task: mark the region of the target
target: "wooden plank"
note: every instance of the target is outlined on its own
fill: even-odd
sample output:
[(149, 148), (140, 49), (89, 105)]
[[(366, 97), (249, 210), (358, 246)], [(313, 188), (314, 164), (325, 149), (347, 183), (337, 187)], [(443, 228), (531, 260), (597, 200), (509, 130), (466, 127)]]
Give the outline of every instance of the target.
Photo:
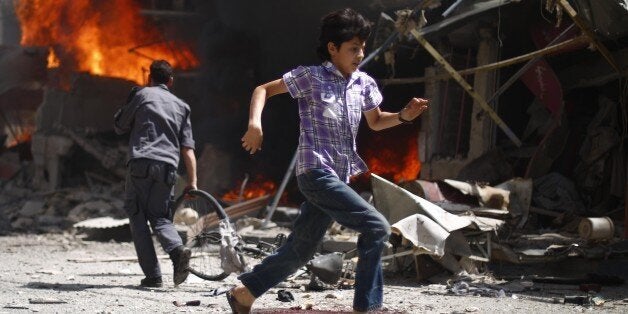
[(491, 118), (517, 147), (521, 147), (522, 143), (521, 141), (489, 105), (462, 77), (438, 52), (417, 30), (412, 30), (411, 33), (419, 42), (434, 58), (438, 62), (442, 65), (452, 78), (458, 82), (484, 110)]
[[(471, 74), (498, 69), (504, 67), (524, 62), (539, 57), (555, 53), (561, 50), (589, 42), (591, 40), (585, 35), (580, 35), (578, 37), (564, 41), (560, 43), (553, 45), (519, 56), (493, 63), (458, 71), (461, 76), (465, 76)], [(442, 80), (451, 78), (449, 74), (444, 74), (414, 78), (399, 78), (378, 80), (383, 85), (391, 85), (408, 84), (421, 83), (430, 80)]]
[[(256, 198), (230, 206), (225, 208), (225, 212), (230, 220), (234, 220), (251, 212), (264, 208), (268, 203), (270, 195), (265, 195), (260, 197)], [(189, 226), (192, 231), (192, 234), (196, 234), (202, 230), (211, 228), (219, 224), (219, 220), (215, 213), (213, 213), (200, 217), (198, 221), (193, 225)]]
[(559, 4), (564, 8), (567, 13), (572, 19), (574, 22), (583, 32), (589, 38), (591, 42), (597, 49), (600, 53), (607, 61), (617, 72), (621, 74), (622, 72), (608, 49), (599, 41), (594, 33), (589, 26), (586, 21), (580, 17), (571, 5), (565, 0), (559, 0)]

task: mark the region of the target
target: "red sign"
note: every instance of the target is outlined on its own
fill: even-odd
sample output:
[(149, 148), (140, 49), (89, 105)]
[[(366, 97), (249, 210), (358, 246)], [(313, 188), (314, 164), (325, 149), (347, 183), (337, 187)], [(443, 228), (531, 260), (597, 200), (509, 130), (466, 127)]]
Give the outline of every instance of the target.
[(554, 116), (559, 115), (562, 106), (563, 98), (561, 85), (555, 73), (545, 59), (540, 59), (521, 76), (521, 79), (528, 88), (546, 107)]

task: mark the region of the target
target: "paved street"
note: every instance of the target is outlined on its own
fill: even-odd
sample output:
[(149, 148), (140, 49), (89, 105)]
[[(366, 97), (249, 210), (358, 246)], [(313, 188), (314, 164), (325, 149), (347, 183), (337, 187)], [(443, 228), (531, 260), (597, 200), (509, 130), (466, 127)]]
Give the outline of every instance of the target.
[[(20, 235), (0, 237), (0, 313), (34, 312), (53, 313), (75, 313), (80, 312), (103, 313), (196, 312), (225, 313), (230, 311), (224, 295), (212, 296), (214, 291), (223, 291), (235, 284), (237, 280), (233, 274), (221, 282), (208, 282), (192, 276), (177, 289), (172, 286), (170, 260), (162, 259), (162, 268), (165, 274), (165, 287), (160, 289), (143, 289), (137, 287), (142, 276), (139, 266), (133, 261), (81, 262), (76, 261), (123, 259), (134, 255), (132, 243), (100, 242), (88, 242), (71, 235)], [(385, 308), (388, 313), (452, 313), (475, 312), (483, 313), (498, 312), (527, 313), (579, 313), (585, 311), (620, 313), (628, 311), (626, 287), (612, 288), (604, 287), (603, 294), (607, 302), (602, 306), (589, 309), (578, 305), (554, 303), (553, 298), (566, 294), (578, 294), (571, 286), (562, 287), (563, 291), (552, 288), (552, 293), (547, 293), (548, 287), (538, 287), (547, 292), (507, 293), (505, 297), (497, 298), (489, 297), (448, 295), (442, 285), (419, 285), (411, 278), (388, 278), (385, 290)], [(256, 313), (278, 313), (309, 306), (318, 311), (334, 312), (351, 311), (352, 290), (327, 290), (316, 293), (297, 288), (309, 281), (303, 280), (288, 283), (271, 291), (258, 300)], [(282, 302), (276, 300), (278, 289), (285, 289), (294, 295), (295, 302)], [(175, 307), (173, 301), (186, 302), (200, 300), (200, 306)], [(303, 310), (291, 312), (317, 313)]]

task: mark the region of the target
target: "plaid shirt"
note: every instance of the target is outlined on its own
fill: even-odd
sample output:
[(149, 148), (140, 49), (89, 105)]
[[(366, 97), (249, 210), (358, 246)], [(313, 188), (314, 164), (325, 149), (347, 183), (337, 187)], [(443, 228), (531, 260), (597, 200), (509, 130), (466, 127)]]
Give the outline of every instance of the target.
[(300, 122), (300, 130), (296, 174), (302, 174), (311, 169), (323, 169), (330, 170), (342, 180), (349, 183), (349, 177), (368, 170), (367, 166), (357, 153), (355, 141), (359, 126), (362, 112), (372, 110), (378, 107), (382, 101), (382, 96), (374, 80), (364, 72), (355, 71), (347, 81), (331, 62), (327, 61), (320, 66), (301, 66), (285, 74), (283, 79), (291, 96), (298, 99)]

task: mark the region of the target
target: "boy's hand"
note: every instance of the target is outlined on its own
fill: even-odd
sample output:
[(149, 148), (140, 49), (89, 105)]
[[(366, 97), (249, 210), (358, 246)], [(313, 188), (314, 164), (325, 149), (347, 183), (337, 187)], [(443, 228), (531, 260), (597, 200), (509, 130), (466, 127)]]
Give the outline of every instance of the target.
[(247, 131), (241, 139), (242, 143), (242, 147), (251, 154), (253, 154), (259, 150), (261, 150), (261, 148), (263, 137), (263, 133), (261, 127), (256, 125), (249, 125)]
[(404, 120), (412, 121), (418, 117), (423, 112), (428, 109), (429, 100), (421, 98), (412, 98), (409, 102), (399, 113)]

